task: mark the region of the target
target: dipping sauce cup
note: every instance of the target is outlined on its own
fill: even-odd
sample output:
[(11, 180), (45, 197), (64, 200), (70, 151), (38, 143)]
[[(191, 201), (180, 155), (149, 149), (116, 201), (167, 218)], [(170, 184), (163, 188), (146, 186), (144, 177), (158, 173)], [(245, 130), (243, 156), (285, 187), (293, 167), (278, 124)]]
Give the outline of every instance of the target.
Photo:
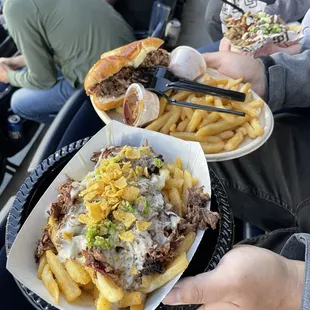
[(206, 73), (207, 67), (206, 63), (202, 55), (196, 50), (190, 47), (186, 46), (180, 46), (172, 51), (170, 56), (170, 60), (169, 69), (173, 72), (178, 76), (190, 80), (194, 81), (201, 76)]
[(136, 127), (140, 127), (154, 120), (158, 117), (160, 107), (159, 100), (157, 95), (145, 89), (140, 83), (135, 83), (131, 84), (126, 93), (123, 105), (123, 110), (124, 120), (125, 124)]

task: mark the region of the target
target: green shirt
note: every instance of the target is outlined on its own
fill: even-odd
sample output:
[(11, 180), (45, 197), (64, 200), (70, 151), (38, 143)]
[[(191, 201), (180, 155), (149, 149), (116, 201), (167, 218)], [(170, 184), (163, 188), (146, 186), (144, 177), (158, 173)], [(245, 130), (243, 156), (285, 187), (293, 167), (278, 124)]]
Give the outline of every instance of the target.
[(74, 88), (82, 88), (84, 79), (91, 66), (97, 62), (102, 53), (126, 44), (135, 40), (132, 30), (115, 10), (103, 0), (7, 0), (4, 6), (4, 14), (8, 29), (18, 48), (25, 58), (28, 70), (22, 72), (9, 70), (8, 77), (10, 84), (17, 87), (49, 89), (57, 83), (57, 67), (61, 69), (64, 76)]

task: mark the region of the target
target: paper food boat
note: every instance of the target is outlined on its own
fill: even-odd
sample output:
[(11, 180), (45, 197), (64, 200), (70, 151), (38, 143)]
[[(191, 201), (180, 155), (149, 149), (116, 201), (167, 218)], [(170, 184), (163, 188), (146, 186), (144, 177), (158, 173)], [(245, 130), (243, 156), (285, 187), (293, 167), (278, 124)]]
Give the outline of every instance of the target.
[[(301, 29), (297, 30), (293, 30), (292, 26), (288, 31), (276, 34), (269, 35), (263, 36), (256, 42), (250, 45), (246, 46), (231, 45), (231, 51), (238, 52), (244, 52), (252, 54), (256, 57), (264, 55), (264, 47), (268, 44), (280, 44), (286, 42), (291, 44), (299, 42), (303, 37)], [(224, 35), (227, 31), (227, 27), (225, 21), (225, 19), (229, 17), (239, 18), (243, 15), (231, 6), (225, 3), (224, 3), (221, 10), (220, 17), (222, 24), (222, 31)], [(264, 11), (266, 7), (266, 3), (259, 1), (240, 1), (237, 6), (245, 12), (258, 13), (256, 12)]]
[[(45, 224), (50, 203), (57, 201), (58, 190), (58, 185), (67, 181), (68, 177), (77, 180), (82, 180), (88, 172), (94, 168), (94, 164), (90, 160), (92, 153), (108, 146), (125, 145), (140, 146), (148, 142), (156, 151), (164, 156), (165, 161), (173, 163), (178, 156), (182, 159), (184, 167), (190, 171), (194, 177), (199, 178), (199, 185), (204, 185), (205, 191), (211, 195), (211, 187), (209, 174), (206, 159), (199, 143), (180, 140), (173, 137), (155, 132), (133, 127), (130, 127), (120, 123), (113, 121), (100, 131), (73, 157), (56, 178), (41, 198), (27, 219), (20, 231), (10, 251), (7, 263), (7, 268), (15, 278), (43, 299), (57, 308), (64, 310), (77, 310), (96, 309), (92, 298), (81, 298), (72, 304), (67, 303), (62, 295), (58, 304), (56, 304), (42, 283), (37, 277), (37, 265), (34, 260), (34, 252), (36, 247), (36, 243), (41, 235), (41, 230)], [(156, 308), (178, 280), (180, 275), (159, 289), (148, 295), (145, 305), (145, 310), (151, 310)], [(198, 231), (196, 239), (187, 255), (189, 262), (194, 255), (203, 236), (203, 231)]]

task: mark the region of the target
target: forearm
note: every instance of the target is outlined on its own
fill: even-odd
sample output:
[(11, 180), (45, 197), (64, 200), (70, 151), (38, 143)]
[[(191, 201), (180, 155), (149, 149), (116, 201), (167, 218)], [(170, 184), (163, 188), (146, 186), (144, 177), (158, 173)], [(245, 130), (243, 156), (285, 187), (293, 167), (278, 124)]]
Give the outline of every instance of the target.
[(310, 71), (310, 51), (306, 51), (301, 54), (292, 56), (282, 53), (277, 53), (272, 56), (276, 65), (269, 68), (269, 85), (266, 85), (266, 92), (268, 92), (269, 98), (269, 105), (273, 111), (279, 110), (283, 108), (287, 108), (296, 107), (301, 108), (310, 107), (310, 91), (308, 79)]
[(23, 71), (17, 71), (9, 70), (8, 73), (8, 79), (10, 84), (16, 87), (22, 88), (43, 89), (48, 89), (55, 85), (57, 80), (55, 79), (57, 78), (52, 75), (47, 75), (46, 78), (42, 79), (38, 79), (36, 74), (28, 71), (29, 70)]

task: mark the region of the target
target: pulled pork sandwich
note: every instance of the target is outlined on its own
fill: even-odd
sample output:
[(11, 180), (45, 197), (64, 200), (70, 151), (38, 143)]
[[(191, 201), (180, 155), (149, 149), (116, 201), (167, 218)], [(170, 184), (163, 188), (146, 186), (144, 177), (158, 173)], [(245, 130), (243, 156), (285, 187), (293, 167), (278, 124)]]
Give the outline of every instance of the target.
[[(154, 276), (160, 276), (165, 273), (170, 264), (183, 254), (186, 261), (186, 254), (195, 238), (197, 230), (215, 229), (219, 219), (218, 213), (210, 211), (209, 206), (210, 197), (202, 187), (186, 187), (186, 194), (181, 192), (183, 171), (175, 165), (169, 165), (165, 163), (162, 155), (156, 153), (150, 146), (138, 147), (123, 146), (106, 148), (101, 152), (95, 153), (91, 160), (95, 163), (95, 169), (79, 182), (71, 180), (59, 186), (58, 201), (51, 204), (48, 223), (38, 244), (35, 255), (36, 261), (40, 261), (46, 251), (53, 251), (61, 262), (65, 263), (69, 260), (79, 263), (92, 273), (92, 278), (95, 284), (104, 279), (111, 281), (124, 293), (133, 291), (147, 293), (161, 286), (171, 279), (154, 282)], [(99, 284), (98, 288), (107, 300), (114, 302), (119, 300), (111, 298), (105, 289), (101, 289)], [(188, 236), (193, 236), (185, 248), (184, 242)], [(146, 286), (147, 279), (153, 279)], [(178, 180), (173, 177), (179, 175)], [(182, 272), (188, 265), (178, 272)]]
[(101, 110), (110, 110), (122, 104), (127, 88), (133, 83), (139, 83), (147, 87), (149, 80), (143, 73), (143, 69), (147, 67), (158, 66), (168, 66), (169, 62), (169, 55), (167, 51), (159, 48), (165, 41), (157, 38), (147, 38), (116, 49), (103, 54), (98, 62), (91, 68), (84, 81), (84, 88), (97, 108)]

